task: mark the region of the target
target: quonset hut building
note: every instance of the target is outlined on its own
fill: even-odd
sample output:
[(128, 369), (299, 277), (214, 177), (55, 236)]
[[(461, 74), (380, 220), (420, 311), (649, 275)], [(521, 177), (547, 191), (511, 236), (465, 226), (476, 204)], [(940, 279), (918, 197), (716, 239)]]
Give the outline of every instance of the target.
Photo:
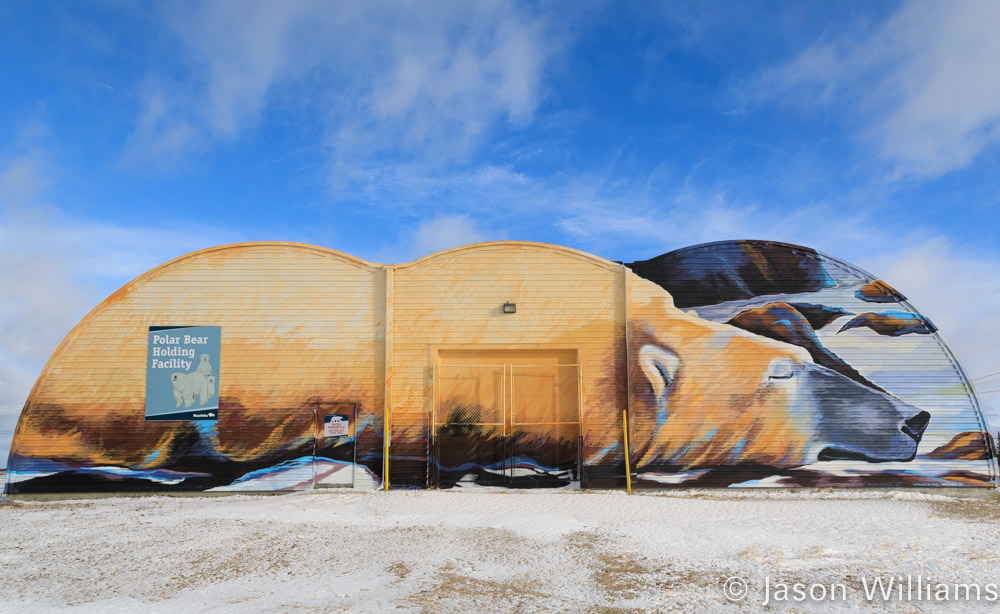
[[(252, 243), (217, 247), (183, 256), (142, 275), (106, 299), (76, 326), (53, 354), (27, 399), (14, 435), (5, 488), (9, 494), (147, 491), (266, 491), (325, 487), (451, 487), (468, 483), (517, 487), (621, 488), (629, 471), (635, 486), (990, 486), (997, 481), (996, 454), (971, 384), (931, 323), (888, 284), (842, 261), (807, 248), (773, 242), (733, 241), (684, 248), (644, 262), (617, 263), (565, 247), (525, 242), (497, 242), (458, 247), (402, 265), (374, 264), (325, 248), (291, 243)], [(630, 447), (627, 470), (622, 423), (627, 415)]]

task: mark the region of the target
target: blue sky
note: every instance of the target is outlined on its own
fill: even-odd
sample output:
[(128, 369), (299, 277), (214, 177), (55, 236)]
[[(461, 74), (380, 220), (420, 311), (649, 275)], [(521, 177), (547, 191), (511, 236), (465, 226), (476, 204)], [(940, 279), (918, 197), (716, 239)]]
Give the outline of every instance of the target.
[[(76, 321), (113, 290), (155, 265), (195, 249), (237, 241), (285, 240), (319, 244), (378, 262), (404, 262), (453, 245), (496, 239), (532, 240), (567, 245), (616, 260), (645, 259), (685, 245), (722, 239), (759, 238), (805, 244), (855, 263), (894, 284), (933, 319), (974, 378), (1000, 371), (1000, 329), (991, 318), (1000, 308), (1000, 36), (1000, 4), (985, 2), (918, 2), (410, 3), (246, 2), (198, 3), (0, 3), (0, 345), (0, 442), (5, 439), (44, 361)], [(1000, 428), (1000, 394), (986, 393), (983, 397)], [(1000, 390), (999, 379), (981, 381), (980, 390)]]

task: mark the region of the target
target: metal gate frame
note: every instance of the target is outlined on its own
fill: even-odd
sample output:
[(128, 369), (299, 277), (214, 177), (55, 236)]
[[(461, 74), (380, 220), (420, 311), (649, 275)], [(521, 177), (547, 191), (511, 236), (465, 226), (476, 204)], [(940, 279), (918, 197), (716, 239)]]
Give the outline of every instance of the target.
[[(488, 369), (499, 370), (501, 384), (499, 410), (500, 422), (467, 423), (471, 426), (485, 426), (500, 427), (501, 433), (501, 449), (505, 451), (505, 443), (507, 435), (507, 401), (506, 396), (507, 390), (506, 379), (507, 365), (503, 364), (499, 365), (479, 364), (481, 365), (450, 364), (448, 365), (434, 365), (432, 392), (430, 434), (428, 445), (428, 485), (440, 485), (440, 446), (439, 427), (447, 423), (438, 422), (439, 401), (441, 369), (457, 368), (472, 369)], [(503, 463), (507, 458), (502, 455)]]
[[(432, 370), (431, 409), (428, 448), (427, 481), (428, 485), (440, 486), (440, 427), (446, 424), (439, 415), (441, 409), (439, 396), (441, 392), (440, 382), (443, 369), (457, 368), (466, 369), (490, 369), (501, 376), (499, 422), (468, 423), (469, 426), (480, 426), (499, 427), (502, 453), (500, 471), (505, 486), (510, 486), (515, 478), (514, 460), (515, 456), (513, 433), (516, 426), (539, 425), (548, 425), (563, 426), (576, 425), (578, 429), (574, 475), (576, 482), (582, 482), (583, 396), (583, 380), (581, 367), (577, 362), (545, 365), (480, 364), (476, 365), (462, 364), (434, 365)], [(515, 420), (514, 411), (515, 393), (515, 371), (524, 368), (573, 368), (576, 379), (576, 421), (560, 421), (550, 422), (522, 423)], [(510, 397), (508, 400), (508, 386), (510, 390)]]
[[(510, 385), (511, 391), (509, 427), (510, 447), (507, 458), (510, 462), (508, 480), (513, 483), (515, 468), (512, 461), (516, 458), (516, 451), (514, 447), (514, 434), (516, 426), (564, 426), (577, 425), (575, 465), (573, 472), (576, 482), (582, 482), (582, 421), (583, 385), (582, 370), (580, 364), (559, 363), (561, 364), (537, 365), (510, 365)], [(515, 386), (515, 373), (517, 369), (553, 369), (572, 368), (576, 379), (576, 421), (560, 421), (558, 414), (555, 422), (517, 422), (515, 414), (515, 404), (517, 397)]]

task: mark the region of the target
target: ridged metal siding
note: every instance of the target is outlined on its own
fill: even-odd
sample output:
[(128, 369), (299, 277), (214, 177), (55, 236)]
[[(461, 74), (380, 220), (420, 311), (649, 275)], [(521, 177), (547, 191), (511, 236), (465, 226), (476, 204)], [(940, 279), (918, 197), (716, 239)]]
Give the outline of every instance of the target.
[[(395, 269), (393, 397), (391, 472), (393, 484), (425, 486), (433, 361), (436, 348), (508, 347), (575, 348), (579, 353), (583, 382), (584, 458), (621, 440), (620, 409), (625, 403), (624, 311), (623, 268), (574, 250), (545, 245), (505, 243), (456, 248)], [(617, 482), (608, 475), (584, 475), (592, 487)], [(515, 314), (502, 314), (502, 305), (509, 300), (518, 306)]]
[[(917, 450), (918, 459), (963, 432), (978, 438), (985, 455), (993, 455), (993, 445), (969, 380), (929, 320), (892, 288), (874, 276), (840, 260), (804, 247), (768, 242), (741, 241), (715, 243), (685, 248), (647, 261), (628, 264), (635, 272), (670, 292), (676, 305), (706, 319), (722, 322), (744, 310), (785, 301), (847, 306), (852, 312), (891, 310), (913, 315), (913, 321), (927, 325), (920, 333), (888, 337), (862, 329), (837, 332), (847, 317), (818, 332), (821, 344), (889, 395), (930, 413), (930, 424)], [(703, 406), (693, 412), (707, 415), (719, 406), (733, 402), (726, 383), (754, 366), (752, 354), (733, 355), (724, 351), (728, 341), (723, 335), (708, 345), (718, 357), (710, 372), (701, 375), (718, 379), (718, 385), (703, 398)], [(779, 458), (795, 445), (794, 439), (816, 427), (805, 411), (788, 414), (788, 429), (773, 441), (773, 458)], [(961, 474), (967, 470), (996, 481), (995, 458), (969, 459), (965, 469), (954, 472), (949, 485), (959, 485), (969, 480)], [(714, 471), (719, 483), (738, 483), (741, 475), (754, 473), (736, 464)], [(845, 388), (839, 395), (846, 406), (863, 404), (868, 388)], [(691, 459), (719, 444), (696, 439), (690, 441)], [(651, 436), (654, 426), (636, 421), (633, 436), (638, 443)], [(872, 475), (861, 478), (859, 484), (896, 485), (891, 477)], [(648, 394), (648, 383), (632, 377), (637, 395)], [(858, 466), (877, 475), (880, 466), (859, 461)], [(863, 287), (875, 295), (864, 301), (858, 294)], [(691, 433), (673, 433), (673, 438), (690, 439)], [(919, 476), (920, 470), (914, 462), (913, 474)], [(728, 269), (725, 263), (739, 263)]]
[[(850, 265), (805, 248), (762, 242), (734, 242), (696, 246), (630, 266), (647, 281), (622, 266), (565, 247), (502, 241), (453, 249), (404, 265), (385, 267), (312, 246), (273, 243), (227, 246), (187, 255), (138, 278), (104, 301), (75, 328), (54, 353), (27, 401), (13, 440), (11, 473), (20, 471), (16, 459), (32, 457), (70, 465), (196, 471), (206, 468), (231, 481), (254, 469), (274, 467), (305, 451), (315, 415), (356, 403), (360, 425), (357, 458), (380, 480), (383, 411), (391, 415), (391, 484), (426, 487), (434, 365), (439, 350), (573, 350), (581, 368), (583, 487), (618, 487), (624, 482), (621, 411), (629, 408), (633, 466), (641, 485), (669, 484), (726, 485), (738, 484), (795, 485), (826, 478), (809, 459), (809, 446), (819, 425), (811, 405), (831, 400), (850, 413), (853, 398), (905, 403), (931, 416), (914, 464), (895, 469), (858, 459), (847, 463), (848, 477), (836, 485), (983, 484), (995, 479), (994, 460), (975, 455), (991, 449), (971, 385), (931, 324), (890, 287)], [(143, 421), (148, 326), (207, 325), (222, 326), (218, 424)], [(735, 315), (789, 301), (904, 311), (930, 328), (887, 337), (859, 327), (816, 325), (818, 341), (835, 359), (783, 341), (770, 330), (751, 330)], [(835, 383), (790, 400), (766, 374), (776, 361), (791, 361)], [(952, 439), (972, 445), (953, 454), (967, 454), (962, 470), (925, 482), (920, 465)], [(661, 376), (644, 357), (670, 355), (678, 367), (665, 402), (649, 379)], [(51, 491), (81, 489), (61, 474), (45, 486)], [(854, 298), (862, 286), (885, 295), (867, 303)], [(824, 372), (810, 367), (817, 356), (828, 362)], [(516, 314), (501, 313), (506, 301), (517, 303)]]
[[(343, 402), (357, 402), (359, 421), (368, 425), (359, 435), (358, 457), (381, 456), (384, 278), (382, 269), (326, 249), (290, 244), (252, 244), (207, 250), (173, 261), (128, 284), (92, 311), (67, 337), (44, 369), (22, 412), (13, 442), (14, 472), (18, 455), (35, 455), (83, 465), (104, 464), (151, 468), (167, 465), (176, 454), (178, 441), (196, 436), (188, 422), (144, 422), (147, 332), (150, 325), (221, 325), (220, 416), (216, 430), (205, 435), (218, 438), (215, 447), (228, 461), (265, 463), (284, 458), (301, 439), (311, 437), (314, 411)], [(382, 465), (378, 458), (372, 464), (376, 470)]]

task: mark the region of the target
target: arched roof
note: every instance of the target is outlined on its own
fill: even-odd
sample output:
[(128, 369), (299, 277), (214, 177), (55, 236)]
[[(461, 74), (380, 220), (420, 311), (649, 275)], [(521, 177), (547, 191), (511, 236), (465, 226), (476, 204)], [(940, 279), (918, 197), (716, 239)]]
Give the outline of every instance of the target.
[(619, 264), (587, 252), (564, 246), (539, 242), (504, 240), (469, 244), (439, 251), (409, 262), (396, 265), (396, 268), (405, 268), (418, 267), (436, 260), (469, 252), (474, 252), (499, 248), (530, 249), (544, 250), (559, 253), (611, 269), (619, 268)]
[(120, 297), (129, 293), (135, 288), (152, 280), (164, 273), (197, 259), (222, 252), (232, 252), (247, 249), (257, 249), (267, 247), (286, 248), (314, 253), (320, 256), (330, 257), (361, 268), (376, 268), (381, 266), (339, 251), (315, 245), (293, 242), (261, 241), (220, 245), (187, 253), (166, 262), (138, 276), (121, 287), (98, 304), (74, 326), (53, 352), (40, 373), (28, 397), (29, 399), (34, 395), (39, 384), (57, 361), (63, 350), (87, 325), (92, 319)]

